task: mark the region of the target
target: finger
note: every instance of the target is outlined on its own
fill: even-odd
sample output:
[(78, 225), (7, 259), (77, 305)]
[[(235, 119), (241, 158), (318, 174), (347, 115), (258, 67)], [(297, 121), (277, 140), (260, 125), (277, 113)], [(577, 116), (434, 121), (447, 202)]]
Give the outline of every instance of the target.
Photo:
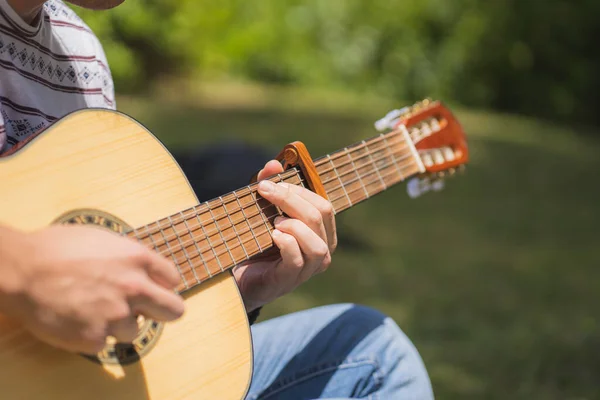
[(173, 289), (181, 283), (182, 277), (173, 262), (154, 251), (147, 249), (147, 251), (144, 255), (143, 265), (146, 272), (151, 279), (158, 284), (167, 289)]
[(54, 335), (48, 335), (39, 332), (31, 328), (30, 333), (42, 341), (54, 347), (70, 352), (90, 355), (94, 355), (103, 350), (106, 344), (105, 340), (98, 340), (92, 341), (79, 338), (65, 338)]
[(269, 181), (262, 181), (259, 185), (259, 193), (267, 200), (278, 207), (286, 214), (293, 218), (300, 220), (321, 237), (324, 242), (328, 240), (327, 234), (322, 217), (318, 209), (309, 202), (294, 192), (291, 188), (294, 185), (287, 185), (275, 184)]
[(333, 253), (337, 246), (337, 236), (334, 210), (330, 201), (311, 191), (303, 187), (286, 183), (281, 183), (279, 184), (285, 187), (287, 186), (289, 190), (297, 194), (317, 208), (317, 209), (321, 214), (326, 233), (327, 233), (327, 243), (331, 252)]
[(138, 295), (132, 297), (130, 300), (131, 307), (135, 315), (141, 314), (145, 317), (159, 321), (172, 321), (182, 316), (184, 311), (184, 303), (182, 298), (173, 292), (149, 281), (144, 286), (143, 284)]
[(302, 252), (305, 262), (303, 274), (305, 274), (305, 279), (327, 268), (330, 262), (330, 255), (328, 247), (324, 240), (320, 237), (310, 228), (300, 221), (295, 219), (279, 217), (275, 219), (275, 225), (276, 229), (293, 236)]
[(138, 325), (136, 316), (131, 316), (131, 317), (114, 322), (109, 328), (109, 334), (115, 337), (119, 343), (129, 343), (133, 341), (136, 337), (138, 333)]
[(77, 352), (84, 354), (90, 355), (94, 355), (102, 351), (106, 346), (106, 342), (103, 340), (99, 340), (95, 341), (88, 341), (75, 343), (71, 342), (61, 344), (59, 347), (63, 348), (66, 350)]
[(275, 229), (272, 234), (274, 244), (279, 248), (284, 268), (280, 268), (284, 271), (277, 271), (281, 274), (293, 274), (298, 277), (304, 267), (305, 263), (304, 257), (297, 241), (292, 235), (283, 232), (277, 229)]
[(275, 160), (271, 160), (265, 164), (265, 167), (258, 172), (257, 179), (259, 181), (265, 179), (269, 177), (283, 172), (283, 167), (279, 161)]

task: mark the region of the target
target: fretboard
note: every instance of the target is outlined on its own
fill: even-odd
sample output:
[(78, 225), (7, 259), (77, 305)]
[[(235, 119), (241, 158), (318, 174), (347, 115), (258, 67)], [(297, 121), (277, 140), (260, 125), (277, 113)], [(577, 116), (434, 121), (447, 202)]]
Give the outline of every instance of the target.
[(315, 160), (315, 166), (326, 191), (335, 211), (339, 213), (361, 202), (424, 170), (416, 150), (405, 129), (401, 129), (360, 142)]
[[(257, 184), (252, 184), (179, 213), (131, 231), (127, 234), (167, 257), (171, 258), (179, 270), (181, 281), (177, 291), (183, 292), (273, 247), (271, 235), (274, 228), (274, 219), (283, 213), (257, 193)], [(315, 166), (336, 213), (341, 212), (375, 195), (421, 171), (418, 156), (406, 131), (398, 130), (363, 141), (315, 160)], [(305, 182), (299, 170), (293, 168), (269, 179), (273, 181), (305, 186)]]

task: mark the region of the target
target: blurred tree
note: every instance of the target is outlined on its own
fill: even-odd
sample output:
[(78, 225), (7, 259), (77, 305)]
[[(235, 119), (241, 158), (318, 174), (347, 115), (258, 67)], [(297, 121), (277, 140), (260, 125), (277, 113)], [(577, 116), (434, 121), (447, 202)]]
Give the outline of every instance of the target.
[(130, 0), (113, 11), (99, 12), (78, 11), (103, 40), (119, 90), (139, 90), (161, 74), (192, 75), (212, 79), (233, 76), (274, 83), (314, 86), (343, 87), (358, 91), (371, 91), (405, 100), (434, 96), (461, 102), (465, 105), (492, 108), (553, 119), (600, 124), (600, 114), (595, 109), (600, 91), (600, 54), (595, 47), (595, 39), (600, 33), (600, 2), (593, 0), (566, 1), (562, 0), (330, 0), (263, 0), (256, 2), (237, 0)]

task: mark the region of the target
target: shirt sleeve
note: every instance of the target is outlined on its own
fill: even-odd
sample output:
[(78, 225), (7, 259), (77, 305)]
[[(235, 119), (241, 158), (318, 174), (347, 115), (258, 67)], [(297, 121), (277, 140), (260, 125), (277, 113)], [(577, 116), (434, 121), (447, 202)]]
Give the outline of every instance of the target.
[(6, 131), (4, 123), (4, 120), (2, 112), (2, 106), (0, 103), (0, 154), (5, 150), (7, 137)]
[(110, 67), (103, 47), (99, 40), (95, 37), (96, 43), (96, 55), (100, 70), (103, 75), (102, 78), (102, 88), (106, 107), (112, 109), (116, 110), (116, 101), (115, 97), (114, 84)]

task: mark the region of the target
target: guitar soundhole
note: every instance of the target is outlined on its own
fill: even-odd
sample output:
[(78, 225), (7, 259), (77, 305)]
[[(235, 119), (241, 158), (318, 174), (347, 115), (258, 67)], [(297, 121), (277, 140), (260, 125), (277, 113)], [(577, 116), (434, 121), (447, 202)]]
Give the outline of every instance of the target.
[[(119, 343), (113, 338), (108, 338), (105, 348), (100, 352), (95, 355), (82, 355), (92, 361), (104, 364), (115, 364), (126, 365), (139, 361), (143, 356), (149, 352), (156, 343), (163, 329), (163, 324), (152, 320), (147, 320), (140, 316), (138, 319), (138, 334), (132, 343)], [(120, 234), (127, 232), (132, 229), (125, 222), (116, 217), (102, 211), (89, 209), (83, 209), (72, 211), (63, 215), (57, 219), (54, 223), (61, 224), (81, 224), (92, 225), (104, 228)]]
[(94, 355), (86, 355), (87, 358), (95, 362), (106, 364), (114, 364), (127, 365), (139, 361), (143, 356), (149, 352), (156, 342), (163, 328), (162, 324), (152, 320), (145, 320), (140, 316), (138, 320), (139, 328), (139, 333), (132, 343), (118, 343), (113, 338), (109, 338), (106, 346), (101, 352)]

